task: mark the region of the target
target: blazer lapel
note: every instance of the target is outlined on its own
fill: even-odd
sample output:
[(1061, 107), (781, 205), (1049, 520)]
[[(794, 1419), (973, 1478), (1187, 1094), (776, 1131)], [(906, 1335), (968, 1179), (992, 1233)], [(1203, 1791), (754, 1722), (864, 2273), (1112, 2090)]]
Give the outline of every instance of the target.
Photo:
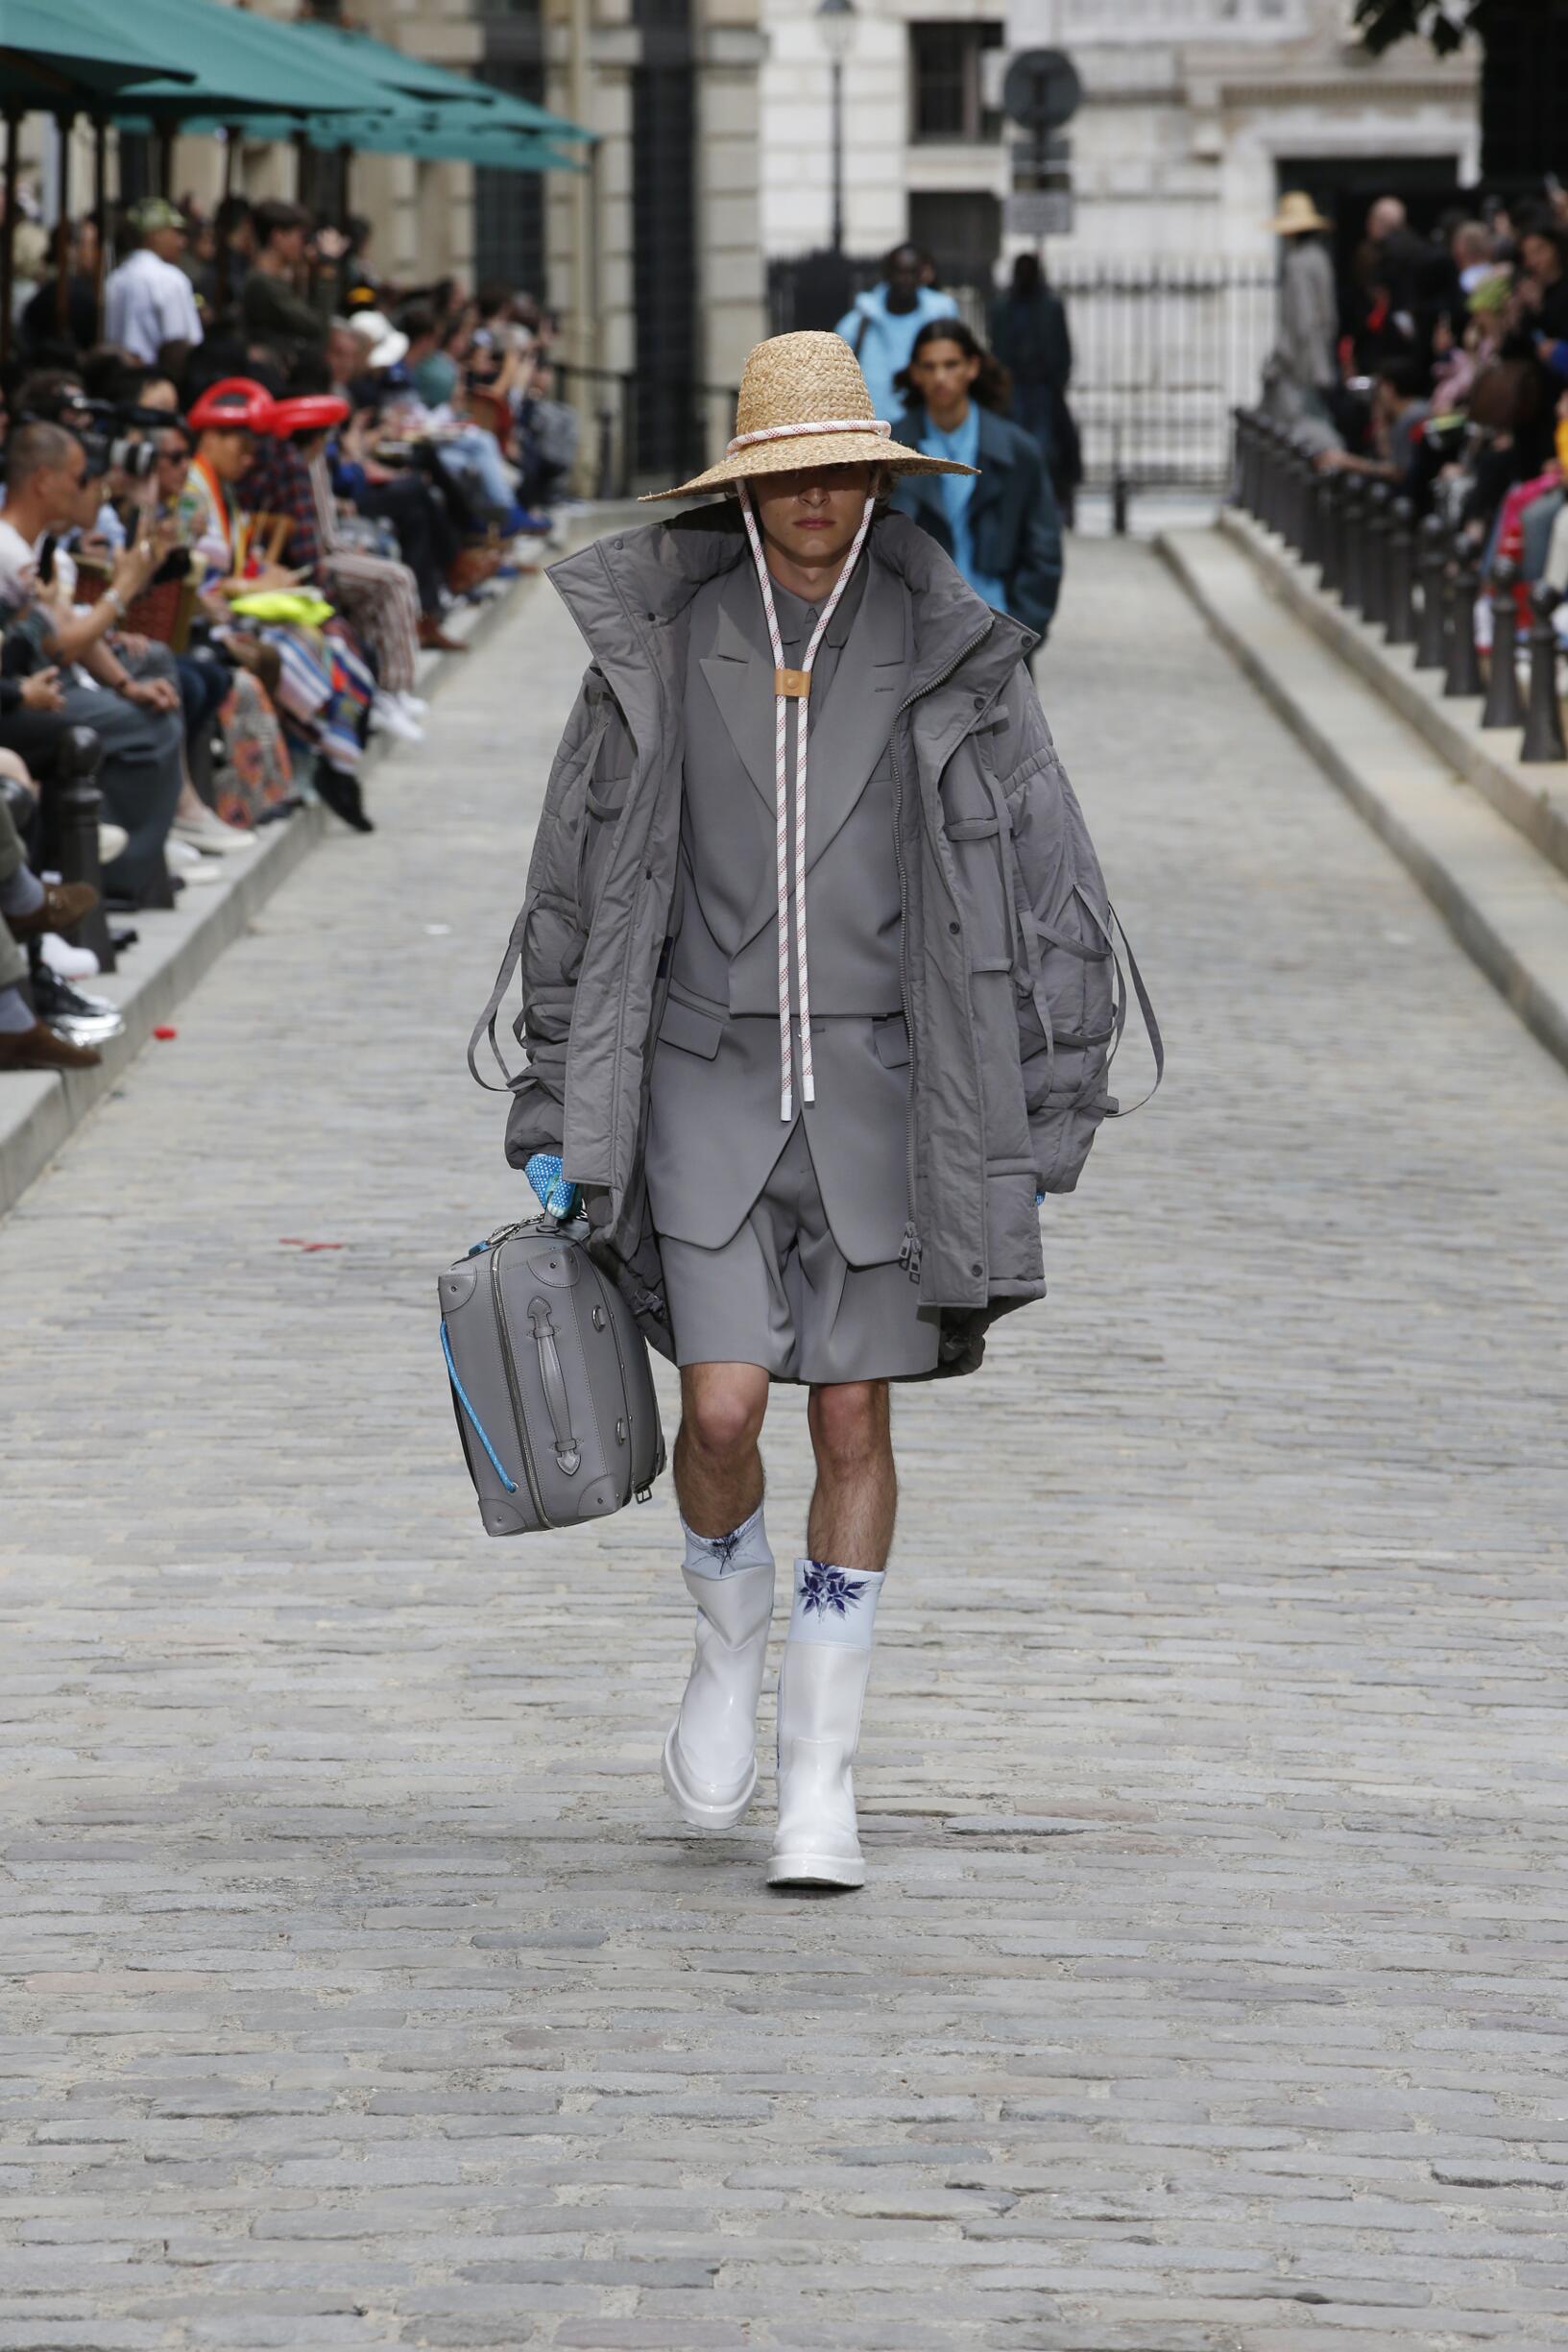
[(808, 871), (823, 855), (853, 812), (889, 740), (894, 719), (908, 683), (906, 592), (893, 572), (868, 553), (868, 573), (860, 606), (840, 654), (832, 691), (810, 729), (806, 839)]
[(756, 602), (759, 637), (764, 628), (758, 587), (749, 565), (733, 574), (739, 590), (727, 590), (721, 604), (712, 651), (699, 659), (701, 669), (746, 773), (763, 804), (771, 825), (776, 815), (776, 732), (773, 662), (770, 654), (738, 621), (733, 609), (737, 593)]

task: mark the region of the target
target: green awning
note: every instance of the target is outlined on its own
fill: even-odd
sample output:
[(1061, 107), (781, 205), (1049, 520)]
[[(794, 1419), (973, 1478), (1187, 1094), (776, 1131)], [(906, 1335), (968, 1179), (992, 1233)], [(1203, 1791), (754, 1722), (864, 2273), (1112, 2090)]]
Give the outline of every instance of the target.
[(369, 36), (317, 21), (302, 21), (288, 29), (319, 50), (325, 62), (339, 70), (350, 69), (361, 83), (361, 103), (380, 107), (383, 93), (395, 100), (414, 101), (427, 111), (452, 105), (481, 106), (490, 116), (511, 128), (559, 139), (592, 141), (597, 134), (552, 113), (531, 102), (438, 64), (431, 63)]
[(363, 110), (369, 95), (364, 79), (306, 37), (309, 29), (207, 0), (132, 0), (137, 41), (181, 61), (181, 80), (157, 80), (130, 89), (111, 111), (122, 128), (177, 127), (191, 118), (211, 117), (228, 124), (258, 114)]
[(452, 160), (515, 171), (582, 170), (581, 156), (567, 154), (549, 137), (510, 128), (472, 107), (428, 107), (395, 112), (334, 113), (304, 118), (303, 123), (287, 116), (248, 118), (245, 134), (258, 139), (286, 138), (302, 131), (308, 144), (318, 149), (405, 155), (420, 160)]
[(127, 31), (104, 0), (0, 0), (0, 111), (78, 110), (130, 85), (183, 75), (176, 62), (181, 50)]

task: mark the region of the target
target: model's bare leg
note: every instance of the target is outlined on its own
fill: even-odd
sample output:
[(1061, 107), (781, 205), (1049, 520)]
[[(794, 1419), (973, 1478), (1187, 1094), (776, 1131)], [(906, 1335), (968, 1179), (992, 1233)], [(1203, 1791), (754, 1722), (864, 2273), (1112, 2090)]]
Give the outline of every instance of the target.
[(666, 1740), (663, 1764), (665, 1785), (683, 1818), (693, 1827), (722, 1830), (735, 1826), (750, 1804), (757, 1783), (756, 1717), (773, 1604), (775, 1572), (761, 1511), (763, 1473), (758, 1443), (767, 1405), (768, 1375), (758, 1366), (736, 1362), (709, 1362), (682, 1369), (683, 1417), (674, 1456), (675, 1482), (687, 1538), (683, 1579), (697, 1610), (695, 1657), (680, 1709)]
[(769, 1380), (762, 1367), (737, 1362), (705, 1362), (681, 1369), (683, 1417), (674, 1450), (674, 1480), (679, 1507), (688, 1527), (707, 1538), (718, 1538), (737, 1528), (755, 1512), (762, 1498), (764, 1478), (759, 1442), (766, 1411)]
[(892, 1447), (889, 1383), (880, 1380), (812, 1387), (808, 1417), (817, 1466), (817, 1481), (808, 1517), (807, 1550), (812, 1560), (869, 1572), (884, 1568), (893, 1537), (898, 1486)]

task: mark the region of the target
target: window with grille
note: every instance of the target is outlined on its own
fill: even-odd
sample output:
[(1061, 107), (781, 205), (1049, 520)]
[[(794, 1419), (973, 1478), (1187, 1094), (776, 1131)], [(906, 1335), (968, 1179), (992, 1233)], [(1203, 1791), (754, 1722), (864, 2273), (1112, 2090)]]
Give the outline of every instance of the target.
[(1001, 113), (982, 103), (982, 53), (1001, 46), (1005, 31), (1001, 21), (937, 21), (911, 24), (911, 136), (916, 140), (980, 141), (1001, 136)]

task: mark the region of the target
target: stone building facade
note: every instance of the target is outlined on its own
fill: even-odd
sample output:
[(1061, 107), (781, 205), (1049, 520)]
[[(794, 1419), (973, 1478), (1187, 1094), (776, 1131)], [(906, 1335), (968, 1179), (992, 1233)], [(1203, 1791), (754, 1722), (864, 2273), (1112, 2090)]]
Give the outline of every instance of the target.
[[(1062, 47), (1075, 61), (1084, 98), (1070, 130), (1075, 214), (1072, 235), (1051, 242), (1051, 260), (1268, 255), (1267, 221), (1280, 185), (1305, 183), (1345, 213), (1383, 185), (1407, 185), (1418, 208), (1426, 194), (1472, 182), (1480, 172), (1476, 57), (1439, 61), (1418, 41), (1373, 61), (1349, 38), (1347, 0), (856, 0), (856, 36), (846, 65), (846, 249), (872, 255), (905, 234), (931, 247), (952, 278), (988, 274), (1022, 243), (1004, 230), (1014, 132), (998, 107), (1006, 57), (1028, 46)], [(829, 219), (829, 63), (812, 7), (798, 0), (761, 0), (771, 51), (761, 83), (766, 139), (762, 192), (763, 244), (772, 257), (826, 243)]]

